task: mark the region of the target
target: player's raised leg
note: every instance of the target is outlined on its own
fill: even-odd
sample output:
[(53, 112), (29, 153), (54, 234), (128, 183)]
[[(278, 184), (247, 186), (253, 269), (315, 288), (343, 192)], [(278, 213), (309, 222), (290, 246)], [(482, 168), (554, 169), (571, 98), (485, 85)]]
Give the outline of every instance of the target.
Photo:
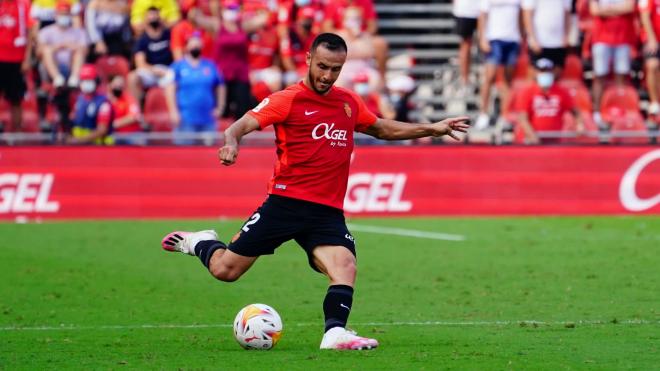
[(175, 252), (180, 252), (198, 257), (202, 263), (216, 279), (227, 282), (231, 282), (235, 281), (244, 273), (249, 269), (256, 259), (256, 257), (247, 257), (239, 255), (227, 250), (226, 244), (219, 240), (217, 233), (211, 229), (197, 232), (175, 231), (165, 236), (162, 241), (162, 246), (164, 250)]
[(330, 283), (323, 305), (325, 320), (325, 332), (320, 347), (322, 349), (356, 350), (377, 348), (378, 340), (361, 337), (351, 330), (346, 329), (346, 325), (352, 304), (356, 271), (356, 258), (350, 250), (343, 246), (318, 246), (313, 251), (313, 257), (314, 263), (318, 269), (329, 277)]

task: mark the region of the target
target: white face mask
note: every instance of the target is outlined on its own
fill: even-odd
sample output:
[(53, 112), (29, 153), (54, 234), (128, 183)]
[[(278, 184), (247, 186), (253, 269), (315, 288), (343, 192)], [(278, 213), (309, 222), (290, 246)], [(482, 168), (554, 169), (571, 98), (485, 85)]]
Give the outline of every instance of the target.
[(235, 10), (226, 10), (222, 12), (222, 14), (223, 20), (229, 22), (233, 22), (239, 19), (239, 12)]
[(311, 2), (311, 0), (295, 0), (296, 5), (299, 7), (303, 7), (309, 5)]
[(56, 23), (61, 27), (65, 27), (65, 28), (70, 26), (72, 22), (72, 20), (71, 16), (67, 15), (59, 15), (57, 16), (56, 17)]
[(548, 88), (552, 86), (554, 82), (554, 73), (552, 72), (538, 72), (536, 78), (538, 85), (542, 88)]
[(364, 96), (368, 95), (370, 91), (370, 88), (368, 83), (358, 83), (354, 85), (355, 92), (359, 95)]
[(80, 82), (80, 90), (84, 93), (88, 94), (93, 93), (96, 89), (96, 85), (95, 81), (91, 80), (84, 80)]
[(343, 23), (344, 27), (348, 30), (349, 30), (355, 34), (359, 34), (361, 32), (362, 28), (362, 20), (359, 18), (347, 18)]

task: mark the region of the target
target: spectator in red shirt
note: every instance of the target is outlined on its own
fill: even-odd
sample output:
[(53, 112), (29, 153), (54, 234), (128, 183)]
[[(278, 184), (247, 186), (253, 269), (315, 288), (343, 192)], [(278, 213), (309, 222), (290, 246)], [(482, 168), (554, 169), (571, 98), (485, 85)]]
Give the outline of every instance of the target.
[(644, 44), (644, 53), (646, 73), (646, 81), (650, 104), (647, 111), (649, 115), (656, 115), (660, 114), (660, 81), (658, 76), (660, 69), (660, 52), (658, 40), (658, 36), (660, 36), (660, 1), (656, 0), (640, 0), (638, 4), (642, 27), (642, 31), (641, 38)]
[(519, 124), (516, 128), (516, 141), (528, 144), (546, 144), (559, 142), (559, 138), (542, 138), (542, 134), (561, 131), (563, 127), (563, 119), (565, 114), (570, 113), (576, 117), (578, 132), (582, 131), (583, 125), (572, 99), (568, 92), (555, 82), (554, 63), (548, 59), (539, 59), (536, 63), (536, 83), (526, 92), (519, 117)]
[(284, 84), (288, 86), (297, 82), (303, 77), (307, 70), (306, 61), (306, 54), (317, 34), (315, 30), (315, 24), (319, 14), (319, 10), (311, 6), (297, 8), (293, 24), (289, 26), (288, 23), (278, 23), (278, 33), (280, 36), (280, 50), (281, 62), (285, 72), (283, 76)]
[(113, 131), (117, 135), (115, 139), (115, 144), (141, 145), (145, 145), (145, 140), (140, 122), (141, 116), (139, 105), (137, 101), (126, 89), (125, 79), (120, 75), (111, 77), (108, 87), (108, 99), (111, 104), (113, 115), (112, 127)]
[(631, 62), (631, 49), (636, 41), (634, 20), (635, 0), (590, 0), (590, 12), (593, 18), (592, 33), (592, 49), (594, 78), (592, 88), (592, 92), (594, 99), (594, 121), (602, 128), (606, 127), (600, 113), (600, 105), (604, 87), (604, 81), (611, 71), (610, 64), (614, 65), (615, 80), (617, 84), (622, 85), (629, 74)]
[(372, 90), (369, 81), (369, 75), (366, 73), (358, 73), (353, 80), (353, 86), (355, 91), (360, 97), (370, 111), (378, 117), (388, 119), (395, 119), (396, 113), (388, 101), (377, 92)]
[[(253, 95), (259, 100), (282, 88), (282, 72), (276, 59), (279, 53), (279, 46), (280, 44), (275, 25), (274, 18), (266, 6), (254, 6), (251, 12), (246, 14), (246, 21), (250, 22), (253, 28), (252, 32), (249, 34), (248, 57), (248, 63), (250, 71), (250, 82), (253, 88)], [(257, 91), (262, 91), (261, 96), (254, 93)]]
[[(22, 122), (22, 114), (21, 103), (26, 90), (24, 75), (29, 69), (29, 61), (31, 46), (31, 39), (29, 32), (31, 25), (29, 14), (30, 4), (28, 0), (0, 0), (0, 13), (2, 17), (0, 24), (0, 62), (0, 95), (10, 103), (11, 131), (20, 131)], [(0, 131), (5, 130), (1, 126)]]
[(202, 12), (198, 5), (198, 0), (184, 0), (181, 4), (182, 19), (171, 29), (171, 36), (170, 45), (173, 57), (175, 61), (182, 59), (185, 53), (185, 49), (186, 41), (194, 34), (200, 35), (203, 44), (202, 49), (202, 57), (207, 58), (212, 58), (213, 54), (213, 39), (212, 35), (200, 26), (197, 21), (199, 12)]
[[(358, 27), (364, 32), (372, 36), (371, 42), (375, 57), (377, 69), (381, 76), (384, 80), (387, 67), (387, 60), (389, 51), (389, 47), (386, 40), (377, 34), (378, 29), (377, 16), (373, 0), (328, 0), (324, 12), (323, 32), (335, 32), (341, 29), (354, 28)], [(358, 25), (355, 24), (356, 20), (350, 22), (352, 24), (345, 24), (347, 18), (346, 11), (352, 7), (360, 8), (362, 17)]]

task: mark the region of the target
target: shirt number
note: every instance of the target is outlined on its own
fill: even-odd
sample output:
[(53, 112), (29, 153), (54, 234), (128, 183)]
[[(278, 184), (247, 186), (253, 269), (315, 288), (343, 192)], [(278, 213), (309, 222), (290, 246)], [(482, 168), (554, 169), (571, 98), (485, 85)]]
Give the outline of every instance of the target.
[(255, 212), (245, 224), (242, 228), (242, 229), (244, 232), (248, 232), (250, 228), (248, 227), (258, 222), (260, 218), (260, 214)]

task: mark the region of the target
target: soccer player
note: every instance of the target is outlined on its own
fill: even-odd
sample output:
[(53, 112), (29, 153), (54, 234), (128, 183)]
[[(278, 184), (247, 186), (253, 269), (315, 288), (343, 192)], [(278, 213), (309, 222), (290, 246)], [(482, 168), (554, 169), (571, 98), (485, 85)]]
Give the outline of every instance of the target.
[(315, 39), (307, 56), (308, 71), (303, 81), (271, 95), (225, 130), (225, 144), (219, 151), (219, 158), (224, 166), (236, 163), (241, 138), (251, 132), (274, 124), (278, 159), (265, 202), (257, 209), (227, 245), (220, 241), (215, 231), (186, 232), (178, 231), (168, 234), (162, 241), (163, 249), (197, 256), (214, 277), (225, 282), (234, 282), (250, 268), (259, 256), (273, 253), (282, 243), (293, 239), (306, 251), (310, 267), (328, 276), (330, 283), (323, 305), (325, 320), (325, 330), (320, 349), (370, 349), (378, 346), (377, 340), (361, 337), (345, 328), (352, 305), (356, 268), (355, 240), (347, 228), (342, 209), (348, 180), (350, 159), (353, 148), (353, 131), (359, 131), (381, 139), (397, 140), (447, 135), (457, 140), (455, 132), (465, 132), (468, 126), (466, 117), (452, 118), (430, 124), (412, 124), (378, 118), (366, 109), (359, 96), (348, 90), (333, 86), (346, 59), (347, 48), (343, 39), (335, 34), (323, 33)]

